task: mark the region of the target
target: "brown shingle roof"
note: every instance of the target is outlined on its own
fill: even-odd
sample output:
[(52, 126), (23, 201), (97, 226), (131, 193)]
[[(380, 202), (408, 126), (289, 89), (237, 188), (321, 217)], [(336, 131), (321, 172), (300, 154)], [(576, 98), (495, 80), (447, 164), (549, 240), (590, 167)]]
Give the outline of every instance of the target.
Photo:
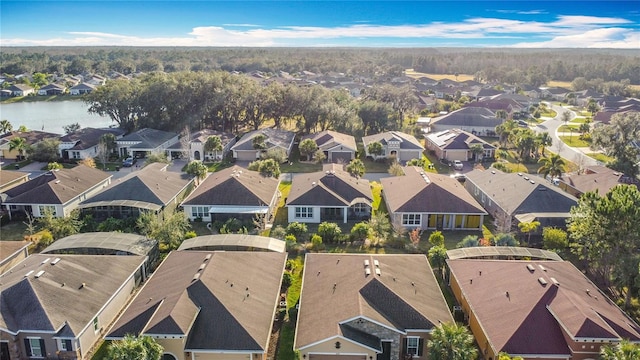
[[(491, 346), (497, 351), (504, 351), (512, 355), (523, 354), (571, 354), (560, 329), (565, 328), (572, 338), (603, 338), (617, 341), (621, 336), (636, 341), (640, 341), (640, 328), (611, 301), (600, 292), (597, 287), (569, 262), (563, 261), (534, 261), (457, 259), (447, 261), (452, 275), (461, 288), (463, 295), (468, 302), (486, 335)], [(547, 284), (543, 286), (537, 278), (544, 278)], [(527, 265), (533, 265), (534, 271), (527, 270)], [(555, 285), (554, 278), (559, 285)]]
[(248, 170), (238, 166), (234, 166), (229, 168), (210, 174), (198, 187), (183, 203), (183, 205), (225, 205), (250, 206), (269, 205), (278, 187), (279, 180), (269, 177), (264, 177), (260, 173)]
[[(294, 347), (298, 349), (334, 336), (343, 335), (340, 323), (359, 317), (366, 318), (402, 332), (408, 329), (431, 329), (436, 323), (453, 321), (425, 255), (380, 255), (358, 254), (306, 254), (305, 267)], [(365, 275), (364, 260), (368, 260), (372, 268), (371, 275)], [(379, 261), (380, 275), (374, 274), (375, 260)]]
[(419, 212), (444, 213), (487, 214), (483, 208), (465, 189), (457, 180), (448, 176), (431, 173), (426, 173), (418, 167), (405, 167), (405, 176), (390, 177), (381, 179), (387, 206), (390, 212)]
[(370, 203), (373, 199), (369, 181), (365, 179), (357, 179), (342, 169), (342, 166), (334, 164), (326, 164), (321, 172), (302, 174), (296, 175), (293, 180), (291, 190), (288, 197), (287, 204), (292, 205), (341, 206), (350, 206), (352, 201), (356, 199), (363, 199)]
[(390, 131), (388, 132), (380, 133), (367, 136), (363, 137), (362, 139), (365, 149), (371, 142), (379, 142), (383, 145), (387, 145), (389, 141), (394, 140), (400, 142), (400, 149), (404, 150), (407, 149), (419, 149), (424, 150), (423, 145), (412, 135), (397, 131)]
[(128, 333), (165, 334), (183, 334), (189, 337), (184, 349), (230, 350), (243, 351), (267, 351), (272, 321), (279, 295), (286, 254), (271, 252), (205, 252), (189, 250), (172, 252), (163, 262), (114, 326), (108, 337), (119, 338)]
[[(53, 255), (35, 254), (30, 256), (10, 272), (1, 275), (2, 291), (0, 301), (0, 327), (13, 332), (24, 330), (59, 331), (66, 322), (74, 336), (80, 335), (82, 329), (89, 324), (100, 310), (123, 284), (145, 261), (145, 256), (75, 255)], [(54, 265), (50, 264), (56, 257), (62, 259)], [(39, 278), (34, 277), (41, 271), (45, 271)]]
[(24, 178), (29, 176), (29, 173), (24, 172), (20, 171), (2, 170), (0, 170), (0, 188), (9, 184), (19, 179)]
[(307, 135), (303, 139), (309, 138), (315, 141), (319, 148), (326, 150), (338, 145), (343, 145), (347, 147), (352, 150), (357, 151), (357, 147), (355, 139), (352, 135), (349, 135), (329, 130), (326, 130), (319, 133)]
[(630, 178), (624, 176), (624, 174), (603, 166), (594, 166), (588, 168), (585, 173), (565, 176), (563, 177), (562, 181), (581, 192), (584, 193), (591, 191), (597, 191), (601, 195), (605, 194), (614, 187), (620, 184), (624, 184), (625, 180)]
[(83, 165), (79, 165), (70, 169), (62, 169), (50, 171), (27, 182), (10, 189), (6, 193), (9, 197), (6, 203), (25, 204), (64, 204), (80, 195), (113, 176), (98, 169), (88, 167)]

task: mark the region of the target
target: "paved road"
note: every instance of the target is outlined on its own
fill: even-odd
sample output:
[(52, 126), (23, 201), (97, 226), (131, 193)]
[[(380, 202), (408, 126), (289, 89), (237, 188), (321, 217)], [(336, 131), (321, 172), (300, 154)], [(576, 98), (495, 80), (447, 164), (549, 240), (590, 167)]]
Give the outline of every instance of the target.
[[(558, 135), (558, 129), (564, 124), (562, 120), (562, 113), (568, 110), (560, 106), (548, 104), (549, 107), (557, 113), (556, 117), (537, 125), (534, 130), (539, 133), (542, 132), (548, 132), (551, 136), (553, 140), (553, 145), (547, 148), (550, 150), (561, 155), (561, 157), (577, 164), (581, 166), (581, 167), (588, 166), (600, 165), (598, 161), (586, 155), (579, 149), (570, 147), (561, 141)], [(576, 114), (571, 110), (571, 119), (575, 118)]]

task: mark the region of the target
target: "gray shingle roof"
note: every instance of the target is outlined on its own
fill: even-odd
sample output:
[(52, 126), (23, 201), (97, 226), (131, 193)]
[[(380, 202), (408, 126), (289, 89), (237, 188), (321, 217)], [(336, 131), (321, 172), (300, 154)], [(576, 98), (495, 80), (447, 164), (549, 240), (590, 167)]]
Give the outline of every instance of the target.
[(158, 147), (164, 143), (170, 140), (178, 135), (177, 133), (169, 132), (148, 128), (144, 128), (132, 133), (131, 133), (117, 140), (118, 143), (131, 142), (136, 142), (137, 144), (129, 146), (130, 148), (147, 149), (153, 149)]
[(296, 175), (293, 179), (291, 189), (287, 201), (287, 205), (342, 206), (350, 206), (352, 202), (357, 199), (362, 199), (370, 203), (373, 199), (369, 181), (365, 179), (357, 179), (342, 169), (342, 165), (330, 164), (326, 164), (321, 172), (301, 174)]
[(113, 128), (106, 129), (86, 128), (82, 128), (82, 129), (66, 135), (60, 138), (60, 142), (77, 143), (74, 147), (67, 150), (81, 150), (90, 148), (97, 145), (103, 135), (110, 133), (117, 137), (124, 134), (124, 130)]
[(315, 141), (320, 149), (327, 150), (336, 146), (343, 145), (352, 150), (357, 151), (357, 147), (355, 139), (352, 135), (343, 134), (341, 133), (329, 130), (324, 131), (319, 133), (307, 135), (303, 139), (309, 138)]
[(465, 107), (443, 116), (436, 118), (432, 120), (432, 125), (443, 125), (464, 127), (467, 126), (495, 127), (503, 123), (505, 120), (497, 118), (491, 110), (479, 107)]
[(420, 142), (412, 135), (397, 131), (391, 131), (382, 133), (366, 136), (362, 138), (365, 148), (372, 142), (379, 142), (383, 145), (387, 145), (390, 140), (395, 140), (400, 142), (400, 149), (404, 150), (407, 149), (419, 149), (424, 150), (424, 148)]
[(295, 137), (295, 133), (283, 130), (271, 128), (265, 128), (245, 133), (231, 149), (234, 150), (254, 150), (252, 141), (254, 137), (261, 134), (266, 137), (265, 142), (268, 150), (274, 147), (279, 147), (289, 151)]

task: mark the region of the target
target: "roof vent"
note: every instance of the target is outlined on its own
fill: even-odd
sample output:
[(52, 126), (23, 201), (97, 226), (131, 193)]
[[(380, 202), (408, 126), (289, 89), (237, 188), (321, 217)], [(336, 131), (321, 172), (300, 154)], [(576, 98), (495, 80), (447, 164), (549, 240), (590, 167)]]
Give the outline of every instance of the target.
[(535, 268), (530, 264), (529, 264), (526, 266), (529, 271), (533, 273), (535, 270)]
[(192, 281), (193, 282), (194, 282), (198, 280), (199, 280), (200, 276), (200, 273), (197, 273), (193, 276)]
[(312, 186), (316, 186), (316, 182), (312, 182)]
[(375, 271), (376, 275), (381, 276), (381, 272), (380, 268), (376, 268)]
[(524, 179), (528, 181), (529, 179), (529, 177), (525, 176)]
[(368, 259), (366, 260), (364, 260), (364, 266), (367, 267), (371, 264), (370, 263)]
[(42, 276), (45, 272), (46, 271), (43, 270), (39, 271), (39, 272), (35, 274), (35, 278), (38, 278)]
[(538, 265), (541, 270), (546, 272), (547, 271), (545, 267), (541, 265)]
[(51, 263), (51, 265), (54, 265), (58, 263), (61, 259), (59, 258), (55, 258)]
[(208, 254), (203, 261), (204, 262), (209, 261), (212, 256), (212, 254)]
[(25, 277), (27, 277), (31, 275), (34, 271), (35, 270), (31, 270), (25, 274)]
[(519, 172), (519, 173), (516, 174), (519, 176), (523, 176), (523, 174)]
[(365, 270), (365, 275), (371, 275), (371, 269), (368, 267), (366, 267)]
[(535, 181), (534, 180), (530, 180), (530, 182), (531, 184), (535, 184)]
[(546, 286), (547, 285), (547, 281), (542, 277), (540, 277), (539, 276), (538, 281), (542, 286)]
[(200, 271), (204, 270), (204, 269), (206, 266), (206, 264), (204, 263), (202, 264), (201, 264), (198, 271)]
[(557, 286), (560, 286), (560, 284), (557, 279), (556, 279), (553, 277), (550, 278), (550, 279), (553, 284)]
[(50, 258), (47, 258), (40, 263), (43, 264), (44, 264), (50, 261)]
[(374, 261), (374, 265), (377, 267), (381, 266), (380, 265), (378, 260), (376, 258)]
[(495, 174), (496, 173), (493, 169), (491, 172), (491, 174)]
[(56, 180), (55, 183), (55, 184), (59, 184), (60, 182), (60, 180)]

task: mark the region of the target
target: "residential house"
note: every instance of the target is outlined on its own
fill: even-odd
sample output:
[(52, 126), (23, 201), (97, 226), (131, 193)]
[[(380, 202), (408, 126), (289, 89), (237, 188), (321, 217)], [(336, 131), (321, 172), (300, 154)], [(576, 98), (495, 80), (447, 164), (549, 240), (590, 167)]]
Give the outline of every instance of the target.
[(318, 223), (325, 221), (335, 221), (345, 223), (349, 221), (361, 221), (370, 217), (371, 213), (373, 198), (370, 185), (368, 180), (354, 177), (343, 169), (342, 165), (332, 164), (325, 164), (322, 171), (313, 173), (297, 174), (293, 179), (290, 192), (286, 202), (289, 222)]
[(540, 98), (550, 99), (552, 100), (559, 101), (563, 101), (567, 98), (566, 97), (571, 91), (567, 89), (560, 87), (546, 87), (544, 88), (540, 88)]
[[(28, 181), (30, 173), (19, 171), (4, 170), (0, 169), (0, 196), (6, 191)], [(0, 202), (4, 199), (4, 197), (0, 197)]]
[(49, 95), (60, 95), (64, 94), (67, 90), (65, 86), (56, 83), (52, 83), (42, 87), (38, 90), (37, 94), (42, 96)]
[(52, 255), (61, 254), (96, 255), (140, 256), (145, 257), (145, 274), (151, 273), (160, 258), (159, 246), (158, 241), (142, 235), (118, 232), (88, 232), (71, 235), (57, 240), (39, 253)]
[[(496, 149), (493, 145), (470, 133), (459, 129), (452, 129), (428, 134), (425, 136), (427, 149), (434, 152), (438, 159), (443, 159), (451, 162), (455, 160), (465, 161), (474, 160), (479, 161), (485, 158), (494, 158)], [(483, 151), (474, 154), (474, 149), (479, 145)]]
[(148, 128), (144, 128), (129, 134), (128, 134), (121, 138), (116, 140), (118, 151), (121, 157), (130, 157), (143, 158), (150, 153), (166, 153), (171, 146), (179, 142), (179, 135), (173, 132), (169, 132)]
[(89, 351), (102, 337), (108, 327), (125, 305), (132, 293), (145, 276), (143, 267), (146, 258), (142, 256), (110, 256), (33, 254), (19, 264), (10, 271), (0, 275), (2, 286), (0, 314), (0, 343), (3, 359), (86, 359)]
[[(31, 244), (31, 241), (12, 241), (9, 239), (2, 239), (5, 241), (0, 241), (0, 275), (6, 272), (10, 269), (17, 264), (21, 262), (28, 257), (29, 253), (28, 249)], [(4, 359), (4, 355), (2, 358)]]
[[(414, 159), (420, 159), (424, 150), (424, 146), (412, 135), (411, 135), (397, 131), (391, 131), (367, 136), (362, 138), (363, 143), (366, 156), (374, 158), (395, 158), (399, 161), (405, 162)], [(369, 144), (376, 142), (381, 144), (383, 148), (383, 153), (380, 155), (376, 155), (370, 154), (368, 149)]]
[(193, 189), (194, 178), (184, 173), (167, 171), (167, 164), (161, 163), (152, 163), (137, 171), (132, 172), (122, 178), (116, 180), (96, 194), (80, 203), (78, 207), (84, 213), (92, 214), (95, 220), (103, 220), (110, 217), (123, 219), (138, 216), (145, 211), (151, 211), (162, 217), (166, 214), (172, 214), (180, 203)]
[(92, 128), (83, 128), (65, 135), (60, 138), (59, 150), (61, 158), (68, 159), (75, 159), (77, 160), (97, 157), (99, 152), (98, 146), (103, 135), (108, 134), (113, 134), (116, 139), (121, 138), (124, 134), (124, 130), (117, 128), (108, 128), (102, 129)]
[(253, 219), (257, 215), (264, 216), (264, 221), (269, 221), (277, 206), (280, 196), (278, 188), (279, 180), (272, 177), (266, 177), (255, 171), (251, 171), (238, 166), (234, 166), (211, 174), (180, 204), (191, 221), (199, 219), (206, 221), (222, 221), (232, 218), (244, 219), (248, 220)]
[(58, 139), (61, 135), (42, 131), (31, 130), (25, 132), (13, 131), (5, 134), (0, 137), (0, 159), (17, 160), (19, 156), (27, 157), (28, 155), (25, 150), (22, 154), (16, 149), (11, 149), (10, 143), (13, 138), (19, 137), (24, 139), (27, 146), (32, 147), (46, 139)]
[(63, 217), (69, 215), (83, 201), (91, 197), (110, 184), (112, 175), (97, 169), (92, 168), (82, 165), (73, 168), (49, 171), (43, 174), (9, 190), (5, 191), (7, 197), (3, 204), (10, 215), (20, 213), (27, 213), (34, 217), (43, 217), (48, 210), (55, 217)]
[(494, 360), (501, 351), (514, 357), (519, 356), (525, 359), (583, 360), (599, 358), (600, 348), (605, 345), (614, 345), (624, 339), (640, 343), (640, 327), (628, 316), (576, 267), (568, 261), (520, 260), (501, 260), (451, 259), (446, 261), (450, 272), (450, 285), (480, 349), (481, 359)]
[(220, 359), (237, 360), (249, 359), (267, 360), (274, 317), (279, 304), (282, 276), (286, 260), (286, 253), (227, 251), (206, 252), (189, 250), (191, 251), (174, 251), (169, 254), (114, 325), (106, 338), (110, 340), (122, 339), (126, 334), (147, 335), (153, 338), (163, 347), (165, 360), (185, 360), (189, 359), (210, 360)]
[(70, 88), (69, 91), (70, 95), (83, 95), (88, 94), (92, 92), (97, 88), (94, 85), (84, 82)]
[(566, 228), (566, 220), (570, 215), (570, 209), (577, 204), (577, 199), (573, 196), (562, 191), (542, 178), (531, 174), (515, 173), (504, 173), (493, 168), (489, 170), (482, 170), (476, 169), (466, 174), (465, 188), (506, 231), (521, 222), (537, 221), (541, 223), (538, 231), (532, 239), (538, 239), (542, 228), (551, 226)]
[(482, 230), (484, 219), (487, 213), (477, 201), (467, 192), (462, 184), (454, 178), (448, 176), (432, 173), (425, 173), (420, 167), (405, 167), (405, 175), (385, 178), (380, 179), (383, 187), (383, 197), (387, 206), (392, 224), (408, 229), (469, 230)]
[(426, 345), (434, 328), (441, 323), (452, 323), (453, 319), (425, 255), (393, 255), (308, 253), (306, 257), (294, 343), (294, 348), (306, 360), (328, 360), (351, 359), (355, 360), (388, 359), (426, 359), (428, 352)]
[[(236, 138), (234, 134), (207, 129), (205, 129), (192, 134), (190, 143), (189, 144), (189, 158), (193, 160), (216, 161), (220, 161), (225, 158), (231, 149), (231, 148), (236, 142)], [(208, 138), (213, 136), (217, 136), (221, 139), (222, 149), (221, 151), (216, 150), (209, 152), (204, 151), (204, 146)]]
[(497, 118), (494, 112), (486, 108), (480, 107), (465, 107), (460, 109), (439, 117), (432, 119), (431, 128), (433, 132), (438, 132), (446, 130), (458, 129), (466, 131), (474, 135), (481, 136), (496, 136), (495, 128), (504, 122), (505, 119)]
[(614, 187), (621, 184), (633, 184), (638, 185), (638, 181), (634, 181), (632, 177), (626, 176), (622, 173), (603, 166), (592, 166), (586, 168), (583, 172), (574, 174), (567, 174), (562, 176), (557, 182), (558, 186), (565, 191), (573, 196), (578, 197), (587, 192), (596, 191), (601, 195), (605, 195)]
[(338, 163), (337, 162), (347, 163), (356, 158), (357, 147), (355, 139), (353, 136), (329, 130), (326, 130), (319, 133), (308, 135), (304, 137), (300, 140), (311, 139), (317, 144), (319, 150), (323, 151), (328, 162)]
[[(244, 134), (231, 148), (234, 159), (244, 161), (252, 161), (260, 158), (260, 155), (264, 152), (274, 149), (282, 149), (287, 156), (289, 156), (293, 147), (295, 136), (294, 132), (271, 128), (264, 128)], [(260, 135), (264, 137), (264, 143), (260, 149), (256, 149), (253, 143), (255, 138)]]
[(35, 89), (28, 85), (24, 84), (15, 84), (8, 87), (9, 92), (10, 90), (11, 92), (11, 96), (18, 97), (27, 96), (35, 92)]

